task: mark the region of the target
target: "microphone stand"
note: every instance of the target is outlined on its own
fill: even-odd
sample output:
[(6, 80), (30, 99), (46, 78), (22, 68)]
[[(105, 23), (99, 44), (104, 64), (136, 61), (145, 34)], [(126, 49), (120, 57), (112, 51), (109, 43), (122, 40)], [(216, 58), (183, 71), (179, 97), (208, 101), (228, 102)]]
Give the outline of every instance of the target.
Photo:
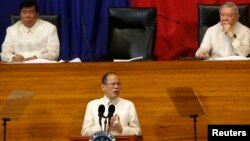
[(6, 125), (7, 127), (7, 122), (10, 121), (10, 118), (2, 118), (3, 124), (2, 124), (4, 127), (4, 133), (3, 131), (4, 137), (3, 141), (6, 141), (6, 134), (7, 130)]
[(197, 133), (196, 124), (198, 116), (197, 114), (194, 114), (189, 116), (191, 118), (193, 118), (194, 128), (194, 141), (197, 141)]
[(107, 132), (108, 132), (107, 130), (107, 126), (106, 128), (107, 124), (107, 118), (109, 121), (108, 122), (110, 126), (110, 118), (112, 118), (108, 115), (109, 116), (103, 116), (104, 119), (105, 117), (104, 124), (104, 131)]
[(107, 124), (107, 118), (108, 120), (108, 124), (110, 127), (110, 123), (111, 117), (114, 115), (108, 114), (107, 116), (103, 116), (104, 119), (105, 117), (104, 124), (104, 131), (107, 132), (108, 132), (106, 128)]
[(104, 124), (104, 131), (107, 132), (106, 126), (107, 124), (107, 117), (104, 116), (105, 119)]

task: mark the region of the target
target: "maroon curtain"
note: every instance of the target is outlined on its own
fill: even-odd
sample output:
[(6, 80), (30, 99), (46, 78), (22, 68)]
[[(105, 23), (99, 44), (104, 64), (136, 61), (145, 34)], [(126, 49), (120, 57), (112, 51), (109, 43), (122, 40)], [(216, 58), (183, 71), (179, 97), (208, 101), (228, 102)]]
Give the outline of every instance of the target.
[[(172, 60), (178, 57), (182, 57), (193, 56), (198, 47), (198, 22), (197, 5), (198, 3), (209, 4), (222, 4), (228, 0), (196, 0), (198, 1), (192, 0), (132, 0), (132, 7), (157, 7), (157, 26), (156, 43), (155, 54), (159, 60)], [(250, 3), (250, 0), (230, 0), (235, 3), (238, 4)], [(175, 22), (172, 20), (178, 21), (180, 23)]]

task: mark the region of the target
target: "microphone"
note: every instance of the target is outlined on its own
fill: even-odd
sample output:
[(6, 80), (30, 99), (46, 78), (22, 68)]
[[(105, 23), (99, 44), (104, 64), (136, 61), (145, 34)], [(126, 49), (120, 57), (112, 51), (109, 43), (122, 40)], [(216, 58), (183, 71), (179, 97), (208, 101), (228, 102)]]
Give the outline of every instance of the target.
[(108, 109), (108, 117), (112, 117), (114, 112), (115, 112), (115, 106), (114, 105), (110, 105)]
[(114, 105), (110, 105), (108, 109), (108, 117), (107, 115), (108, 119), (108, 124), (110, 127), (110, 122), (113, 115), (115, 111), (115, 106)]
[(103, 115), (105, 111), (105, 106), (104, 105), (100, 105), (98, 109), (99, 123), (99, 124), (101, 127), (102, 129), (102, 122), (101, 122)]

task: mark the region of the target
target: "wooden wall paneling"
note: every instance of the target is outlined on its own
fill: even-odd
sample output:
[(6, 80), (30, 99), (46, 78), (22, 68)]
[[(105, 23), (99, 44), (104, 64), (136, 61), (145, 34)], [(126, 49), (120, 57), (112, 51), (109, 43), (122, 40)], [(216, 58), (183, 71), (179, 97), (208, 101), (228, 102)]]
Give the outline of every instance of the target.
[[(144, 138), (145, 141), (172, 141), (176, 140), (183, 141), (193, 141), (193, 123), (191, 118), (179, 116), (167, 91), (168, 87), (193, 87), (200, 99), (206, 111), (206, 115), (202, 115), (198, 118), (197, 127), (198, 140), (203, 141), (207, 141), (207, 125), (215, 123), (228, 124), (249, 124), (250, 114), (250, 86), (250, 61), (219, 61), (215, 62), (191, 61), (161, 61), (157, 62), (140, 62), (118, 63), (107, 62), (89, 63), (75, 63), (69, 64), (65, 63), (55, 64), (0, 64), (0, 105), (3, 105), (9, 93), (13, 90), (30, 90), (34, 92), (32, 99), (18, 119), (14, 119), (7, 124), (7, 137), (8, 141), (24, 141), (29, 140), (40, 141), (44, 140), (51, 141), (68, 141), (71, 135), (80, 135), (83, 117), (87, 102), (91, 100), (102, 96), (101, 85), (101, 76), (108, 71), (114, 71), (120, 74), (122, 86), (121, 96), (134, 102), (136, 106)], [(184, 98), (181, 102), (187, 102)], [(3, 128), (0, 128), (1, 133)]]

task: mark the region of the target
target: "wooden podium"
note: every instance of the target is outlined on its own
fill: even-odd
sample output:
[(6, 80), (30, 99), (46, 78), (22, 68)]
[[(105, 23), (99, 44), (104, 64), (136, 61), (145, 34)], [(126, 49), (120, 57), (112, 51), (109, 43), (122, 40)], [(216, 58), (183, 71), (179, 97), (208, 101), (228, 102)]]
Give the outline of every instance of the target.
[[(117, 141), (138, 141), (143, 139), (139, 139), (143, 137), (139, 137), (135, 135), (118, 135), (120, 136), (115, 136), (116, 140)], [(70, 141), (89, 141), (90, 136), (71, 136), (70, 139)]]

